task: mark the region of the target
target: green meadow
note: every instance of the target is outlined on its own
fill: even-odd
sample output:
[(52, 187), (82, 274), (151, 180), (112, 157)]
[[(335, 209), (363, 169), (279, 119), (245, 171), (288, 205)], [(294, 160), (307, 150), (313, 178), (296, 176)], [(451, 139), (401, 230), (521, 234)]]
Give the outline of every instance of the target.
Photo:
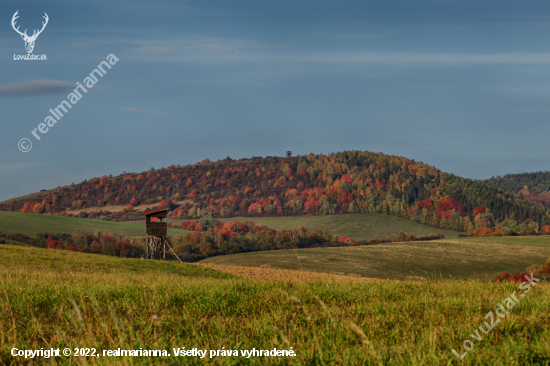
[(265, 225), (271, 228), (279, 231), (304, 227), (309, 231), (313, 231), (317, 229), (330, 232), (335, 235), (342, 235), (359, 240), (384, 239), (387, 235), (392, 241), (396, 238), (399, 232), (401, 231), (418, 236), (442, 233), (447, 238), (454, 238), (459, 236), (460, 232), (441, 229), (412, 222), (397, 217), (381, 214), (342, 214), (338, 215), (316, 216), (260, 217), (243, 217), (219, 219), (221, 221), (244, 221), (249, 220), (258, 225)]
[[(378, 281), (366, 283), (336, 282), (258, 281), (244, 280), (193, 265), (107, 257), (54, 250), (0, 245), (0, 364), (11, 365), (31, 364), (27, 359), (12, 356), (11, 349), (57, 349), (94, 348), (100, 357), (61, 356), (52, 359), (36, 358), (32, 364), (86, 365), (459, 365), (545, 365), (550, 363), (550, 286), (543, 282), (530, 290), (488, 334), (480, 333), (480, 340), (474, 340), (471, 335), (485, 320), (485, 315), (516, 290), (519, 294), (517, 285), (476, 280)], [(293, 350), (297, 356), (272, 357), (268, 356), (210, 356), (210, 350), (254, 350)], [(103, 356), (103, 350), (118, 350), (165, 350), (167, 357), (129, 357)], [(204, 358), (175, 356), (173, 349), (182, 347), (208, 351)], [(459, 362), (452, 349), (463, 353), (462, 343), (468, 339), (473, 340), (473, 349)]]
[(445, 239), (421, 242), (397, 242), (373, 245), (329, 248), (316, 248), (245, 253), (213, 257), (203, 260), (204, 263), (298, 270), (364, 277), (406, 280), (432, 278), (460, 278), (476, 276), (493, 277), (502, 272), (524, 272), (529, 265), (544, 263), (550, 256), (550, 235), (545, 236), (476, 238), (467, 238)]
[[(118, 234), (122, 233), (126, 236), (146, 236), (145, 221), (141, 224), (122, 222), (116, 222), (69, 217), (33, 214), (27, 214), (16, 212), (10, 212), (0, 211), (0, 232), (7, 234), (11, 234), (20, 233), (32, 237), (38, 232), (61, 233), (72, 234), (76, 228), (88, 233), (92, 234), (97, 230), (103, 233), (114, 233)], [(189, 231), (175, 229), (168, 229), (168, 235), (173, 236), (177, 234), (184, 234)]]

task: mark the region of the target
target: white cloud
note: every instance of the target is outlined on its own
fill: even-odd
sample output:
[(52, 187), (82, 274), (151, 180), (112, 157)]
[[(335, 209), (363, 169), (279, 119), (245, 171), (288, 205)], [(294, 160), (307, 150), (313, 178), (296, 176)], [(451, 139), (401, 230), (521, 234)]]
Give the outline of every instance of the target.
[(26, 96), (45, 95), (63, 93), (76, 87), (75, 83), (68, 82), (57, 80), (34, 80), (25, 82), (10, 84), (0, 84), (0, 97), (21, 96)]

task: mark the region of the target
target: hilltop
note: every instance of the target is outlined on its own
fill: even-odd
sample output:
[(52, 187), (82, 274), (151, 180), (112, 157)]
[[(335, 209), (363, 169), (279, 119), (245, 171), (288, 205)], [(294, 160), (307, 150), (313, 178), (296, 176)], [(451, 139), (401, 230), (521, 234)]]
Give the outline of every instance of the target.
[[(550, 222), (549, 210), (513, 194), (505, 192), (480, 182), (443, 172), (436, 168), (407, 158), (363, 151), (345, 151), (340, 153), (300, 156), (286, 158), (272, 157), (234, 160), (229, 158), (214, 162), (207, 159), (192, 165), (153, 169), (147, 172), (97, 177), (82, 182), (5, 201), (0, 204), (0, 210), (58, 214), (66, 216), (66, 210), (93, 208), (98, 210), (96, 217), (117, 221), (125, 221), (139, 219), (136, 208), (145, 205), (172, 209), (172, 218), (191, 219), (210, 214), (215, 217), (260, 216), (331, 215), (345, 213), (383, 213), (440, 228), (461, 231), (471, 231), (482, 228), (537, 232)], [(124, 208), (116, 212), (107, 212), (106, 207), (116, 206)], [(79, 217), (87, 217), (89, 213), (81, 211)]]

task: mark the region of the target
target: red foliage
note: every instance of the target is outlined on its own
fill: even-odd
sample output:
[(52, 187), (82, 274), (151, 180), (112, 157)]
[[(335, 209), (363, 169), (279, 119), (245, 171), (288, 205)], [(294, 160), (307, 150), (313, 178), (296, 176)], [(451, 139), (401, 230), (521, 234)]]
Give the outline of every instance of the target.
[(340, 180), (344, 182), (348, 182), (346, 183), (351, 184), (352, 182), (351, 176), (350, 178), (349, 175), (345, 174), (344, 174), (341, 178)]
[(319, 201), (317, 200), (307, 200), (304, 205), (306, 212), (311, 213), (316, 213), (316, 211), (319, 205)]
[[(442, 198), (438, 199), (437, 204), (438, 213), (438, 217), (441, 217), (440, 216), (439, 212), (443, 213), (444, 212), (451, 212), (449, 211), (454, 210), (457, 212), (462, 216), (464, 216), (465, 212), (465, 207), (457, 201), (454, 199), (450, 197), (446, 198)], [(449, 215), (450, 214), (446, 214), (445, 216)]]
[(33, 206), (31, 202), (26, 202), (21, 210), (21, 212), (25, 213), (29, 213), (32, 212)]
[(338, 242), (352, 242), (355, 241), (351, 238), (345, 237), (346, 236), (341, 236), (338, 240)]
[(297, 189), (290, 189), (285, 192), (285, 196), (288, 198), (295, 196), (297, 196), (299, 193)]
[(62, 243), (52, 238), (50, 235), (46, 241), (47, 245), (47, 248), (52, 249), (64, 249)]
[(266, 231), (270, 229), (265, 225), (261, 225), (263, 226), (255, 226), (253, 230), (254, 233), (257, 233), (259, 231)]
[(485, 208), (483, 206), (479, 206), (475, 208), (473, 213), (475, 217), (476, 216), (479, 214), (483, 214), (485, 212)]
[(170, 204), (168, 200), (166, 199), (164, 199), (160, 201), (158, 208), (160, 210), (164, 209), (168, 209), (170, 206)]
[(172, 212), (172, 216), (174, 217), (181, 218), (184, 214), (185, 213), (183, 209), (181, 208), (177, 208)]
[(250, 205), (248, 208), (248, 212), (251, 213), (261, 213), (261, 209), (262, 207), (260, 203), (255, 202), (251, 204)]
[(342, 189), (338, 189), (337, 194), (337, 199), (336, 197), (337, 202), (339, 202), (343, 204), (345, 204), (349, 202), (348, 199), (348, 194)]
[(478, 228), (476, 229), (467, 233), (471, 237), (487, 237), (500, 236), (501, 234), (501, 228), (499, 228), (494, 231), (490, 228)]
[(419, 202), (419, 207), (422, 208), (426, 208), (427, 210), (431, 210), (433, 206), (433, 201), (429, 198)]
[(250, 226), (245, 224), (245, 223), (233, 221), (229, 221), (223, 225), (222, 229), (225, 228), (232, 232), (244, 234), (248, 232), (252, 229), (254, 225)]
[(181, 229), (185, 230), (196, 231), (201, 231), (202, 229), (202, 224), (200, 227), (201, 230), (198, 230), (198, 225), (199, 223), (195, 221), (190, 220), (182, 223)]
[(495, 277), (492, 281), (495, 282), (502, 282), (507, 281), (510, 283), (527, 283), (528, 281), (525, 276), (529, 276), (530, 275), (528, 272), (511, 274), (511, 273), (505, 271), (501, 274)]

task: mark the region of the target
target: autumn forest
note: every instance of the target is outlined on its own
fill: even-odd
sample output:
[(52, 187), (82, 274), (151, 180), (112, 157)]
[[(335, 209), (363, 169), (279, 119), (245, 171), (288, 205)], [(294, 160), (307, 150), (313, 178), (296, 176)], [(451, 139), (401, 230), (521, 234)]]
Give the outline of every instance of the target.
[[(216, 217), (251, 216), (333, 215), (340, 214), (375, 213), (391, 215), (431, 226), (459, 231), (507, 234), (530, 231), (536, 233), (550, 228), (550, 214), (547, 208), (512, 193), (507, 193), (489, 184), (443, 172), (434, 167), (402, 157), (364, 151), (347, 151), (326, 155), (309, 155), (286, 158), (272, 157), (234, 160), (229, 158), (214, 162), (207, 159), (193, 165), (175, 166), (144, 172), (92, 178), (83, 182), (6, 201), (0, 203), (0, 210), (42, 214), (68, 215), (67, 210), (88, 209), (79, 213), (79, 217), (91, 217), (117, 221), (137, 220), (139, 205), (152, 205), (158, 208), (170, 208), (172, 217), (184, 220), (195, 219), (208, 215)], [(112, 213), (104, 206), (121, 206), (125, 206), (124, 210)], [(89, 214), (91, 207), (98, 213), (94, 217)]]

